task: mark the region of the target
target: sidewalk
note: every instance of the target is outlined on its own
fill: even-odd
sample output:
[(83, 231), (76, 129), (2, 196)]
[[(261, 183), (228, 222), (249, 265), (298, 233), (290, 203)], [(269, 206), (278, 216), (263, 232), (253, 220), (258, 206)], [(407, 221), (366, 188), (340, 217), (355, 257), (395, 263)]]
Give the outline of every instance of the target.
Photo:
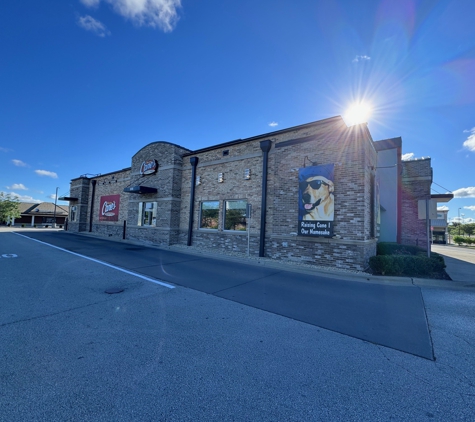
[[(233, 254), (216, 251), (203, 250), (195, 247), (187, 247), (182, 245), (162, 246), (147, 244), (148, 247), (173, 251), (200, 256), (208, 256), (217, 259), (243, 262), (252, 265), (274, 268), (298, 273), (320, 275), (325, 277), (350, 280), (368, 283), (373, 283), (391, 285), (415, 285), (427, 287), (435, 287), (462, 288), (475, 286), (475, 249), (466, 248), (453, 245), (432, 245), (431, 250), (444, 256), (447, 273), (453, 281), (410, 277), (383, 276), (371, 275), (365, 272), (310, 265), (305, 263), (293, 261), (279, 261), (269, 258), (252, 256), (248, 257), (241, 254)], [(0, 231), (15, 231), (62, 232), (66, 234), (71, 234), (61, 229), (37, 229), (29, 227), (25, 228), (1, 226)], [(107, 238), (93, 233), (82, 232), (73, 234), (117, 242), (144, 246), (138, 241)]]

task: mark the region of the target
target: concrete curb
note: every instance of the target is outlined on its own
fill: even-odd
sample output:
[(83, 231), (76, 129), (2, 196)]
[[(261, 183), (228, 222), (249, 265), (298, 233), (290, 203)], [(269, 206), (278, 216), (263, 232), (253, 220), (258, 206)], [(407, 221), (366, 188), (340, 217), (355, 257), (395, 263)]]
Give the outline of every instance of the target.
[(108, 238), (88, 232), (72, 233), (63, 230), (63, 229), (28, 228), (2, 227), (0, 231), (43, 231), (61, 232), (67, 235), (77, 235), (96, 238), (109, 241), (153, 248), (155, 249), (173, 251), (191, 255), (237, 262), (244, 262), (249, 265), (262, 266), (282, 271), (320, 276), (328, 278), (339, 279), (365, 283), (406, 286), (411, 285), (421, 287), (425, 287), (449, 289), (469, 289), (475, 291), (475, 283), (469, 284), (462, 282), (444, 280), (409, 277), (383, 276), (377, 276), (362, 272), (356, 272), (334, 269), (326, 269), (289, 262), (277, 262), (269, 258), (264, 258), (241, 256), (236, 256), (220, 253), (198, 250), (180, 246), (159, 246), (126, 239)]

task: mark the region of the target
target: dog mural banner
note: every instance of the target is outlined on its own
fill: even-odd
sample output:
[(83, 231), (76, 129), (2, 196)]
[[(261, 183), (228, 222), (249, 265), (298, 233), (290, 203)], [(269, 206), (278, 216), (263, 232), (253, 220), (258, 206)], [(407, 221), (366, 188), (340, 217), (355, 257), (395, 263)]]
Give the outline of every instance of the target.
[(333, 237), (334, 211), (334, 164), (328, 164), (326, 165), (312, 166), (299, 169), (299, 214), (298, 235), (303, 236), (314, 236)]

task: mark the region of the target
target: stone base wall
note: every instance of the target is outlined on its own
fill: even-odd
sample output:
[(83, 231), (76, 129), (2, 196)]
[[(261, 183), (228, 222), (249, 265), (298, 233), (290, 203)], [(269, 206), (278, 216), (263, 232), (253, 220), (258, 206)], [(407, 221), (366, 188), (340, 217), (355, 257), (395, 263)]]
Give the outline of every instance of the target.
[[(377, 238), (364, 242), (347, 242), (336, 239), (302, 239), (296, 236), (272, 236), (266, 238), (265, 257), (284, 262), (288, 261), (304, 263), (310, 265), (330, 267), (352, 270), (363, 271), (367, 269), (370, 257), (376, 255)], [(214, 250), (224, 253), (246, 255), (248, 250), (248, 233), (238, 234), (215, 232), (194, 231), (192, 239), (192, 247), (212, 252)], [(250, 256), (259, 257), (259, 234), (251, 234), (249, 245)], [(182, 230), (179, 244), (186, 245), (186, 232)]]
[[(247, 254), (248, 248), (248, 236), (247, 232), (237, 233), (229, 233), (221, 231), (194, 231), (192, 239), (192, 247), (199, 247), (200, 249), (209, 250), (218, 249), (225, 253), (230, 252), (243, 254)], [(259, 250), (259, 235), (251, 234), (250, 241), (250, 256), (258, 256)], [(182, 239), (181, 244), (186, 244), (187, 237), (185, 232), (185, 236)]]
[(126, 233), (126, 239), (129, 240), (137, 241), (141, 243), (160, 246), (167, 246), (171, 245), (170, 239), (171, 235), (176, 236), (175, 232), (168, 229), (163, 229), (155, 227), (128, 226)]
[(111, 237), (115, 239), (122, 239), (123, 237), (123, 223), (122, 225), (114, 224), (109, 224), (105, 223), (99, 224), (96, 223), (92, 225), (92, 232), (95, 234), (101, 235), (105, 237)]
[(266, 256), (277, 260), (302, 262), (310, 265), (332, 267), (343, 269), (363, 271), (368, 268), (369, 257), (376, 254), (376, 239), (366, 242), (349, 243), (341, 240), (331, 239), (324, 241), (303, 240), (294, 236), (295, 237), (273, 237), (267, 240), (269, 247), (266, 252)]

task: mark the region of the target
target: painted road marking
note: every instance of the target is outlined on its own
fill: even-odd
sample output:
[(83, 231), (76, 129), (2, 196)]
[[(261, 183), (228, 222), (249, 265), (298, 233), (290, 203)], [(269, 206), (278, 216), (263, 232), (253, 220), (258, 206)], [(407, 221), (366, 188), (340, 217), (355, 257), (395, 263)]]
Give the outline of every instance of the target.
[(1, 257), (4, 258), (15, 258), (19, 256), (15, 254), (14, 254), (2, 254)]
[(58, 247), (54, 245), (35, 239), (29, 237), (15, 232), (12, 232), (17, 235), (25, 238), (51, 247), (71, 254), (100, 264), (117, 270), (133, 276), (137, 277), (168, 288), (173, 289), (176, 287), (167, 283), (138, 274), (110, 264), (73, 252), (63, 248)]

